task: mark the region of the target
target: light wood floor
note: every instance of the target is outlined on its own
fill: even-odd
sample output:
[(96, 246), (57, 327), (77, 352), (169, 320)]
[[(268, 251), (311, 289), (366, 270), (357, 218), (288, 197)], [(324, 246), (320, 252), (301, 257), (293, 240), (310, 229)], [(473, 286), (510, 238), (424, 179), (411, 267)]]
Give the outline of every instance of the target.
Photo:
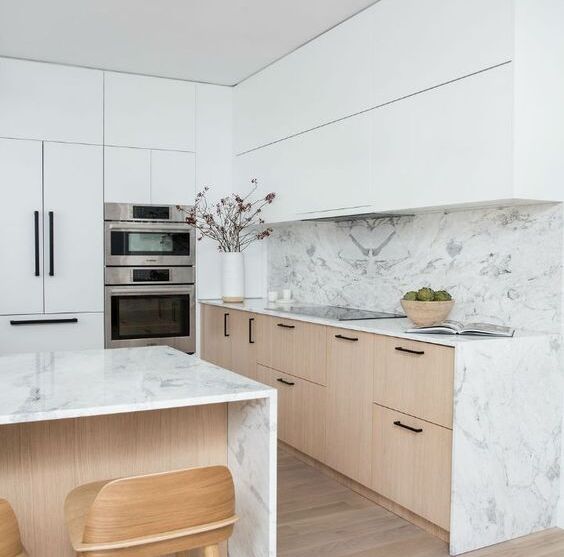
[[(373, 503), (280, 449), (278, 474), (278, 557), (448, 557), (448, 551), (445, 543)], [(554, 529), (482, 550), (466, 554), (465, 557), (564, 557), (564, 530)]]

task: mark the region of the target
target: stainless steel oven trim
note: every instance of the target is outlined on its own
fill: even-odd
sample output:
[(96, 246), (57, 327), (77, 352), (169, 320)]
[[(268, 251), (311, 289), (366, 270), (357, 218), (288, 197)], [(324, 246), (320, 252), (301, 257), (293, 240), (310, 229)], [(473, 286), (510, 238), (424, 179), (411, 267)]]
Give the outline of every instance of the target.
[[(182, 206), (163, 204), (154, 204), (136, 203), (132, 204), (108, 202), (104, 204), (104, 220), (109, 221), (151, 222), (152, 223), (184, 223), (186, 214), (191, 208), (191, 206)], [(161, 207), (165, 207), (169, 208), (170, 219), (137, 219), (133, 217), (133, 207), (151, 207), (149, 206)]]
[[(105, 285), (109, 286), (113, 285), (152, 286), (180, 284), (191, 284), (195, 283), (195, 267), (145, 266), (140, 266), (136, 267), (105, 267)], [(169, 274), (170, 280), (166, 281), (133, 281), (133, 271), (137, 269), (150, 270), (168, 270)]]
[[(120, 222), (106, 222), (104, 228), (105, 256), (105, 266), (168, 266), (172, 265), (179, 266), (186, 266), (195, 265), (196, 261), (196, 234), (194, 228), (186, 224), (173, 223), (141, 222), (130, 223)], [(190, 256), (169, 255), (165, 256), (151, 255), (137, 255), (111, 256), (111, 232), (114, 230), (137, 232), (190, 232)]]
[[(195, 352), (196, 344), (196, 310), (195, 289), (195, 285), (167, 285), (143, 286), (132, 285), (128, 286), (105, 286), (105, 321), (104, 325), (105, 337), (105, 348), (117, 348), (159, 345), (171, 346), (185, 352)], [(116, 294), (134, 297), (137, 295), (148, 294), (154, 295), (165, 294), (188, 294), (190, 298), (189, 316), (190, 322), (190, 335), (179, 337), (168, 337), (164, 338), (124, 340), (112, 340), (111, 335), (112, 330), (111, 321), (111, 299), (114, 294)]]

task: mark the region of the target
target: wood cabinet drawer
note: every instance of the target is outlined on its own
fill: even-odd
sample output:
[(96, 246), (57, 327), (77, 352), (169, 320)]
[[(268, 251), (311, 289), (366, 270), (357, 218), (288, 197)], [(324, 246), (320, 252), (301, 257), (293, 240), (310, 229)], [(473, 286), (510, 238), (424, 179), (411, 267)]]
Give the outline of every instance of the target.
[(326, 388), (311, 382), (259, 365), (257, 365), (257, 381), (278, 389), (278, 438), (302, 452), (320, 461), (325, 461), (325, 430)]
[(449, 429), (429, 423), (374, 404), (373, 413), (373, 451), (372, 488), (379, 493), (420, 516), (448, 531), (450, 527), (451, 461), (452, 433)]
[(266, 318), (261, 328), (264, 340), (259, 351), (259, 363), (268, 367), (326, 386), (326, 327), (305, 322), (279, 318)]
[(454, 348), (396, 338), (376, 336), (375, 350), (374, 402), (449, 428), (452, 426), (454, 355)]
[(373, 374), (374, 362), (374, 343), (375, 335), (348, 330), (327, 327), (327, 447), (326, 464), (336, 470), (364, 485), (370, 485), (371, 477), (372, 409)]

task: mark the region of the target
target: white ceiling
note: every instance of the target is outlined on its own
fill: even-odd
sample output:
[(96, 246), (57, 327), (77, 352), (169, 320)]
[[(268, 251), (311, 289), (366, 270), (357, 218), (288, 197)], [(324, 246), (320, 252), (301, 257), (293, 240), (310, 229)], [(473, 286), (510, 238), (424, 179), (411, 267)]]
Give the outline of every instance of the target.
[(0, 0), (0, 55), (230, 85), (235, 84), (371, 4), (376, 0)]

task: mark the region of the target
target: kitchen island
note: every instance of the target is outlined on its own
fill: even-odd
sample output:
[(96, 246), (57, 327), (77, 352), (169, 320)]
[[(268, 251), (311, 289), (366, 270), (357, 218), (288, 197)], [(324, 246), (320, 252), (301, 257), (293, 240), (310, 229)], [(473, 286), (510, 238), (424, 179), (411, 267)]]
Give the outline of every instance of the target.
[(0, 497), (8, 499), (18, 515), (25, 547), (33, 557), (70, 557), (74, 555), (67, 536), (63, 516), (63, 504), (66, 494), (77, 485), (98, 480), (212, 464), (225, 464), (230, 468), (235, 480), (237, 513), (240, 519), (229, 542), (229, 556), (234, 557), (262, 557), (275, 555), (276, 457), (276, 390), (168, 347), (147, 347), (110, 350), (19, 354), (0, 357)]

